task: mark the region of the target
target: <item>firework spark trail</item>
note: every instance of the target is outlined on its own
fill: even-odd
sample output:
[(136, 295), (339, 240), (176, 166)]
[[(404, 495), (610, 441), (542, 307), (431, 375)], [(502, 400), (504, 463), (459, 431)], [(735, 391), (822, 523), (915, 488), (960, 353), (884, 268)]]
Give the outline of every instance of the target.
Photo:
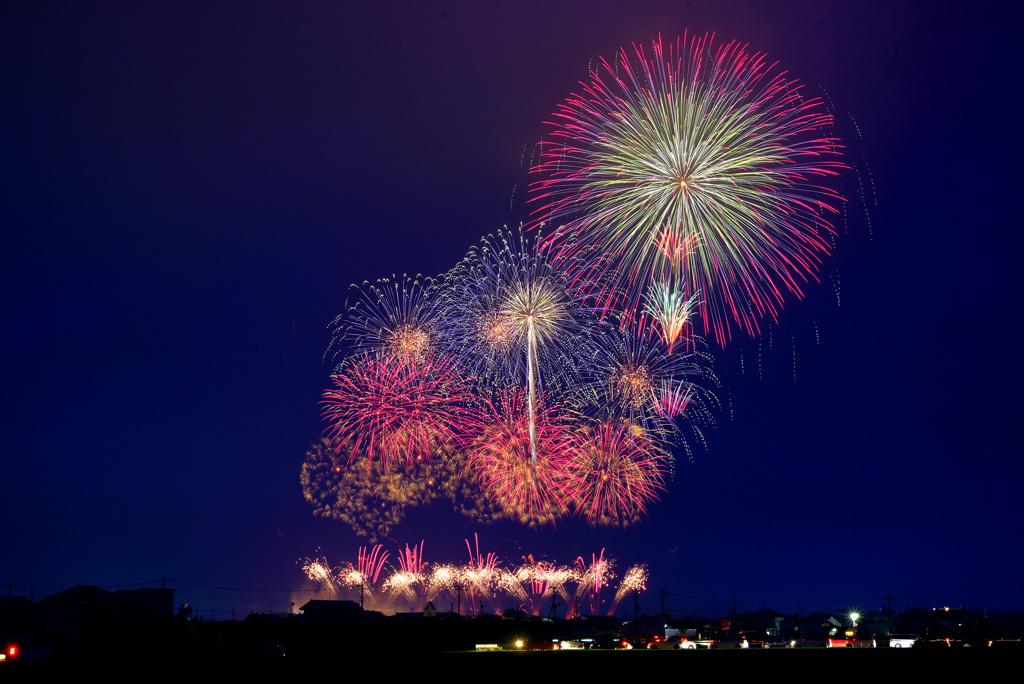
[(411, 464), (421, 460), (429, 461), (435, 449), (451, 446), (459, 441), (464, 432), (473, 429), (477, 397), (468, 379), (463, 377), (453, 358), (446, 356), (429, 356), (415, 366), (392, 359), (363, 354), (347, 362), (338, 374), (332, 376), (334, 389), (323, 392), (323, 416), (329, 423), (326, 433), (354, 451), (364, 448), (369, 459), (378, 459), (386, 469), (400, 463)]
[(366, 597), (372, 600), (382, 571), (389, 554), (378, 544), (371, 548), (360, 546), (356, 566), (346, 562), (346, 567), (332, 567), (323, 555), (317, 559), (304, 559), (303, 570), (310, 579), (321, 584), (334, 594), (335, 599), (340, 599), (342, 586), (347, 589), (350, 597), (352, 589), (360, 589)]
[(495, 568), (489, 567), (479, 567), (469, 564), (460, 569), (460, 577), (462, 581), (462, 587), (465, 592), (466, 602), (470, 612), (482, 614), (484, 607), (484, 601), (492, 599), (492, 584)]
[(646, 565), (642, 564), (638, 564), (629, 568), (624, 575), (608, 613), (608, 615), (614, 615), (615, 611), (622, 599), (630, 593), (643, 591), (646, 590), (646, 584), (648, 576)]
[(422, 561), (423, 540), (419, 547), (406, 545), (404, 551), (400, 549), (397, 559), (399, 564), (399, 570), (394, 571), (382, 587), (383, 590), (391, 592), (393, 596), (401, 596), (413, 604), (417, 598), (417, 586), (422, 585), (425, 579), (425, 573), (426, 563)]
[(466, 544), (470, 560), (470, 565), (480, 568), (497, 566), (499, 560), (497, 554), (493, 552), (488, 553), (486, 556), (482, 555), (479, 548), (479, 541), (478, 534), (474, 533), (474, 539), (476, 548), (476, 552), (475, 556), (472, 548), (468, 539), (464, 540)]
[(476, 610), (478, 602), (481, 612), (485, 598), (490, 603), (496, 615), (501, 613), (500, 598), (502, 594), (510, 595), (514, 598), (521, 600), (525, 598), (525, 593), (517, 578), (507, 570), (501, 567), (499, 555), (491, 551), (485, 555), (480, 552), (478, 535), (474, 533), (475, 552), (468, 539), (465, 539), (470, 561), (460, 571), (469, 604)]
[(383, 551), (383, 544), (378, 544), (370, 548), (364, 546), (359, 548), (358, 557), (358, 570), (363, 583), (372, 587), (376, 586), (385, 563), (389, 555), (388, 551)]
[(592, 554), (591, 563), (588, 565), (582, 556), (578, 557), (575, 563), (580, 581), (577, 587), (576, 596), (577, 601), (584, 598), (589, 602), (590, 614), (595, 615), (599, 614), (602, 601), (600, 597), (603, 587), (609, 584), (615, 576), (613, 572), (614, 560), (604, 557), (605, 548), (598, 554)]
[(827, 184), (843, 167), (838, 140), (823, 134), (833, 121), (818, 99), (803, 99), (798, 84), (779, 72), (762, 55), (749, 53), (738, 42), (715, 47), (710, 36), (684, 38), (666, 47), (659, 38), (649, 58), (640, 45), (616, 55), (617, 69), (603, 60), (579, 93), (570, 97), (554, 115), (553, 130), (531, 186), (531, 201), (537, 204), (531, 226), (551, 225), (556, 229), (544, 245), (556, 264), (565, 265), (579, 293), (590, 296), (601, 310), (623, 309), (626, 319), (644, 318), (644, 298), (657, 300), (656, 283), (681, 283), (680, 297), (686, 300), (700, 292), (699, 310), (705, 331), (723, 344), (731, 338), (730, 321), (754, 335), (762, 317), (776, 318), (786, 292), (801, 297), (800, 282), (813, 277), (829, 247), (823, 236), (833, 232), (827, 218), (841, 198)]
[(489, 603), (494, 614), (501, 615), (503, 607), (503, 598), (510, 598), (518, 605), (528, 600), (528, 595), (516, 574), (501, 566), (496, 555), (488, 554), (490, 560), (482, 565), (472, 562), (458, 570), (468, 601), (474, 611), (483, 612), (485, 601)]
[(383, 551), (382, 545), (378, 544), (371, 548), (365, 547), (359, 547), (357, 564), (346, 563), (344, 567), (335, 568), (334, 577), (336, 584), (335, 596), (340, 599), (339, 588), (345, 586), (348, 597), (359, 599), (361, 604), (365, 601), (366, 605), (372, 605), (381, 608), (376, 602), (377, 585), (389, 553)]
[(515, 572), (515, 576), (523, 590), (524, 601), (530, 604), (534, 615), (540, 615), (543, 603), (556, 595), (562, 598), (566, 605), (570, 605), (570, 617), (572, 609), (572, 598), (567, 585), (579, 581), (579, 575), (574, 569), (543, 561), (535, 561), (533, 555), (523, 556), (524, 563)]
[(484, 595), (489, 595), (491, 587), (491, 582), (494, 572), (498, 566), (499, 559), (496, 553), (490, 552), (486, 556), (482, 555), (479, 549), (479, 540), (478, 535), (474, 534), (476, 549), (475, 557), (469, 539), (465, 539), (470, 561), (465, 568), (465, 575), (469, 581), (469, 586)]
[(546, 564), (544, 570), (544, 577), (550, 588), (553, 594), (556, 594), (561, 597), (567, 606), (571, 606), (575, 591), (570, 591), (569, 585), (579, 583), (579, 578), (574, 568), (558, 565), (553, 564)]
[(421, 540), (419, 547), (406, 545), (404, 551), (401, 551), (397, 557), (400, 567), (402, 571), (417, 574), (425, 570), (426, 564), (423, 560), (423, 547), (426, 540)]
[(691, 401), (693, 389), (681, 384), (663, 381), (656, 391), (656, 400), (655, 409), (664, 419), (671, 420), (684, 414)]
[(392, 573), (387, 579), (382, 586), (382, 590), (386, 592), (390, 592), (392, 599), (400, 597), (411, 603), (415, 602), (417, 595), (416, 586), (420, 580), (420, 576), (416, 573), (401, 571), (400, 570)]
[(305, 558), (302, 568), (307, 577), (317, 583), (324, 587), (333, 594), (335, 599), (339, 599), (339, 580), (337, 575), (338, 569), (331, 567), (324, 557), (315, 559)]
[(458, 570), (455, 566), (444, 564), (446, 565), (434, 565), (433, 569), (427, 579), (426, 586), (426, 600), (438, 600), (443, 597), (451, 599), (454, 591), (460, 583)]
[(543, 569), (544, 563), (534, 561), (533, 555), (524, 556), (525, 563), (516, 570), (516, 576), (527, 594), (531, 609), (532, 615), (539, 615), (543, 601), (549, 596), (550, 583), (545, 576)]

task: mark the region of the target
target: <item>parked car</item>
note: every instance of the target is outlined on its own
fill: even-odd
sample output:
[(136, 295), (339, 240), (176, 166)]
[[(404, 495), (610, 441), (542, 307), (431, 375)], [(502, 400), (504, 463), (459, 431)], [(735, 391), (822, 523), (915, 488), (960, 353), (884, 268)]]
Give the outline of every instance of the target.
[(874, 648), (877, 646), (875, 637), (873, 635), (861, 634), (848, 637), (846, 645), (847, 647), (856, 648)]
[(680, 648), (681, 638), (677, 636), (674, 636), (663, 639), (656, 639), (650, 642), (647, 647), (648, 649), (667, 650), (675, 650)]
[(810, 634), (791, 641), (791, 648), (799, 648), (810, 647), (823, 648), (829, 646), (829, 636), (825, 634)]
[(617, 649), (622, 648), (622, 643), (618, 638), (607, 635), (603, 635), (596, 638), (589, 648), (594, 649)]
[(745, 636), (725, 636), (713, 642), (711, 646), (713, 648), (720, 648), (733, 649), (748, 648), (749, 644)]
[(562, 640), (559, 644), (559, 650), (584, 650), (588, 648), (593, 641), (588, 639), (586, 640)]
[(714, 645), (714, 640), (701, 638), (696, 636), (690, 637), (683, 637), (680, 645), (680, 649), (687, 650), (695, 650), (699, 648), (710, 648)]
[(913, 648), (916, 642), (921, 641), (921, 637), (911, 634), (894, 634), (890, 636), (889, 645), (892, 648)]
[(769, 649), (787, 648), (791, 647), (791, 642), (782, 636), (767, 636), (761, 643), (762, 648)]

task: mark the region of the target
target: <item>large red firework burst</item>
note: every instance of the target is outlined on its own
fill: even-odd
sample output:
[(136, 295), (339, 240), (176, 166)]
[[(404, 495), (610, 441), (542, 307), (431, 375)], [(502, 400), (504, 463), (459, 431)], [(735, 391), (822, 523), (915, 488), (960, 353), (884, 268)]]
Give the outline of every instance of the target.
[(346, 363), (339, 374), (332, 376), (335, 388), (324, 392), (322, 416), (331, 423), (325, 431), (355, 451), (364, 449), (370, 462), (377, 459), (386, 467), (429, 459), (436, 449), (452, 445), (473, 427), (477, 413), (472, 407), (477, 402), (469, 380), (463, 376), (451, 357), (428, 355), (415, 365), (392, 356), (362, 354)]
[(574, 433), (570, 474), (567, 490), (576, 503), (578, 513), (594, 525), (627, 525), (638, 520), (646, 511), (647, 502), (657, 500), (658, 492), (664, 490), (663, 482), (670, 457), (659, 444), (642, 434), (642, 429), (624, 420), (612, 420), (600, 422)]
[(566, 490), (570, 440), (570, 425), (562, 416), (557, 407), (540, 405), (535, 414), (534, 426), (537, 449), (535, 462), (531, 461), (531, 424), (526, 395), (521, 391), (501, 392), (495, 403), (488, 403), (487, 414), (478, 437), (468, 444), (466, 451), (467, 461), (476, 473), (482, 484), (509, 516), (525, 524), (536, 525), (551, 522), (568, 513), (569, 508)]

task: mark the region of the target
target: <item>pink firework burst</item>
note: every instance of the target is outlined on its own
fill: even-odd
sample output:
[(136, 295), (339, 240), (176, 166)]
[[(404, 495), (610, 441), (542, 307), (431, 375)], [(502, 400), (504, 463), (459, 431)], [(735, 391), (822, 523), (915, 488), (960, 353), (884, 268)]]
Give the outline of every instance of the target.
[[(532, 424), (525, 394), (520, 391), (500, 392), (496, 403), (489, 403), (480, 436), (469, 444), (466, 453), (467, 460), (484, 486), (510, 517), (531, 525), (551, 523), (568, 512), (566, 485), (570, 440), (570, 426), (556, 406), (544, 407), (541, 399)], [(531, 430), (536, 449), (536, 460), (531, 459)]]
[(801, 296), (801, 284), (812, 278), (829, 250), (830, 219), (840, 200), (832, 186), (842, 164), (840, 143), (830, 135), (832, 119), (821, 100), (805, 96), (800, 86), (765, 57), (737, 43), (716, 45), (710, 35), (684, 37), (674, 43), (657, 40), (649, 52), (640, 46), (622, 51), (613, 62), (602, 60), (579, 91), (557, 109), (532, 189), (532, 201), (538, 203), (533, 224), (556, 226), (546, 246), (554, 265), (567, 268), (569, 276), (600, 310), (620, 309), (626, 320), (651, 317), (670, 347), (688, 325), (692, 314), (698, 314), (705, 332), (725, 344), (735, 324), (754, 335), (762, 318), (776, 318), (786, 295)]
[(588, 602), (591, 615), (596, 615), (600, 612), (602, 603), (601, 596), (601, 591), (614, 577), (613, 567), (615, 562), (612, 558), (605, 558), (603, 547), (600, 554), (592, 554), (592, 562), (588, 565), (582, 556), (578, 557), (575, 563), (575, 571), (579, 579), (575, 596), (576, 612), (579, 612), (578, 604), (581, 599)]
[(572, 474), (568, 489), (577, 507), (577, 513), (585, 517), (593, 525), (627, 525), (638, 520), (645, 512), (648, 502), (657, 500), (657, 493), (664, 490), (663, 480), (671, 458), (653, 441), (644, 435), (642, 429), (623, 420), (605, 420), (574, 434), (574, 446), (570, 470)]
[(369, 462), (378, 458), (384, 466), (430, 459), (433, 451), (456, 443), (466, 429), (474, 424), (477, 412), (471, 409), (477, 401), (469, 380), (463, 377), (452, 358), (445, 356), (427, 356), (418, 364), (406, 363), (393, 357), (363, 354), (346, 363), (339, 374), (332, 376), (335, 388), (324, 392), (322, 416), (331, 424), (325, 431), (353, 450), (365, 449)]
[(382, 570), (389, 555), (389, 552), (383, 550), (383, 545), (377, 544), (371, 548), (367, 547), (359, 547), (358, 558), (358, 572), (364, 583), (374, 587), (377, 584)]

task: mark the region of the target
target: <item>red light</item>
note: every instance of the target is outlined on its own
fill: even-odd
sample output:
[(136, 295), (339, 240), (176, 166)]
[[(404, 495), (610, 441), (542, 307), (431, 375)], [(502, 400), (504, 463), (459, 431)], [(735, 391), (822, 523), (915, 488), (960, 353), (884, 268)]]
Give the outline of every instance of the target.
[(17, 647), (16, 645), (13, 645), (9, 646), (8, 651), (9, 656), (14, 657), (17, 655)]

